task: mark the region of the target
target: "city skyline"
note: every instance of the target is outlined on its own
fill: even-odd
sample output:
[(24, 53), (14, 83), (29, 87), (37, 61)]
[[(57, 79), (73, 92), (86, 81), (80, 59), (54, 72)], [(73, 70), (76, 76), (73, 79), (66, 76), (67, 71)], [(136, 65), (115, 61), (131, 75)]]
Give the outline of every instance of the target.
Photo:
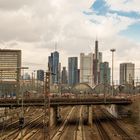
[(120, 140), (124, 139), (131, 140), (140, 140), (140, 48), (140, 1), (136, 0), (0, 0), (0, 127), (0, 140), (64, 140)]
[(135, 63), (136, 71), (136, 77), (140, 77), (138, 69), (140, 68), (139, 55), (139, 51), (140, 42), (138, 38), (140, 17), (139, 10), (139, 2), (135, 0), (131, 1), (126, 1), (118, 0), (116, 3), (112, 0), (91, 0), (83, 1), (79, 0), (75, 1), (56, 0), (50, 1), (41, 0), (36, 2), (32, 0), (30, 1), (21, 1), (15, 0), (11, 2), (7, 0), (3, 1), (0, 1), (0, 15), (1, 19), (0, 32), (0, 48), (15, 49), (21, 49), (23, 53), (23, 66), (28, 66), (30, 70), (39, 69), (46, 69), (48, 60), (47, 56), (54, 50), (56, 42), (57, 44), (57, 48), (60, 54), (60, 61), (62, 62), (62, 66), (67, 66), (67, 62), (64, 58), (72, 57), (74, 56), (79, 57), (79, 54), (83, 52), (87, 54), (93, 52), (94, 46), (94, 42), (97, 36), (99, 43), (99, 49), (103, 52), (104, 56), (104, 61), (108, 61), (111, 65), (111, 56), (110, 49), (115, 48), (116, 50), (114, 59), (115, 66), (114, 71), (114, 75), (118, 76), (116, 77), (114, 76), (114, 80), (119, 80), (117, 77), (119, 77), (119, 64), (125, 62), (130, 62)]

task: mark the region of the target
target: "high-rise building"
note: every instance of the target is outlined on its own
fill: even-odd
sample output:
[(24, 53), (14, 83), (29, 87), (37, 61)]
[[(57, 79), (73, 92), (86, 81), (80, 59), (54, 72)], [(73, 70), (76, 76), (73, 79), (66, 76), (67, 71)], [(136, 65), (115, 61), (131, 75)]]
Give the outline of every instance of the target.
[(99, 66), (101, 62), (102, 64), (102, 52), (99, 52), (99, 56), (98, 61), (99, 59)]
[(76, 57), (69, 57), (68, 60), (68, 81), (69, 85), (74, 85), (78, 83), (78, 58)]
[(99, 52), (98, 46), (98, 42), (96, 39), (95, 44), (95, 53), (93, 63), (93, 70), (94, 80), (94, 84), (99, 84), (100, 82), (100, 67), (99, 69), (100, 65), (101, 61), (102, 63), (102, 54), (103, 53)]
[(100, 63), (100, 83), (105, 84), (110, 84), (110, 70), (109, 63), (107, 62), (104, 62)]
[(58, 66), (58, 83), (61, 83), (61, 75), (62, 77), (61, 72), (61, 63), (59, 63)]
[(131, 63), (121, 63), (120, 66), (120, 84), (133, 84), (134, 83), (135, 71), (135, 64)]
[(21, 78), (21, 50), (14, 50), (4, 49), (0, 49), (0, 80), (1, 78), (0, 87), (0, 96), (4, 97), (9, 96), (14, 96), (16, 95), (18, 99), (20, 85), (19, 81)]
[(94, 59), (98, 60), (99, 58), (99, 57), (98, 44), (98, 40), (96, 40), (95, 43), (95, 58)]
[(67, 84), (68, 83), (67, 76), (67, 72), (66, 67), (63, 67), (62, 72), (62, 76), (61, 80), (62, 84)]
[(44, 70), (37, 70), (37, 80), (44, 81)]
[(51, 73), (53, 73), (51, 79), (52, 84), (58, 84), (59, 80), (59, 54), (56, 50), (55, 52), (51, 53), (51, 56), (49, 56), (48, 61), (48, 63)]
[(91, 53), (87, 55), (86, 55), (83, 53), (81, 53), (80, 56), (80, 83), (86, 83), (90, 85), (91, 86), (93, 86), (94, 83), (93, 78), (93, 53)]
[(16, 81), (14, 80), (20, 79), (21, 71), (21, 50), (14, 50), (4, 49), (0, 49), (0, 67), (1, 71), (0, 72), (1, 72), (0, 76), (1, 74), (1, 78), (4, 82), (4, 80)]
[(77, 82), (80, 83), (80, 69), (78, 69), (78, 75)]

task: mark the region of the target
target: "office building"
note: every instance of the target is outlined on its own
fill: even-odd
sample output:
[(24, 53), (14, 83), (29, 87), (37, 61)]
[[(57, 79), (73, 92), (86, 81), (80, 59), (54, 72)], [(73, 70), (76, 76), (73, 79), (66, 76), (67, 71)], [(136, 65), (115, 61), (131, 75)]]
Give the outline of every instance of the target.
[(58, 66), (58, 83), (61, 83), (61, 75), (62, 77), (61, 72), (61, 63), (59, 63)]
[(80, 83), (80, 69), (78, 69), (78, 74), (77, 83)]
[(37, 80), (42, 81), (44, 81), (44, 70), (37, 70)]
[(101, 62), (102, 64), (102, 52), (99, 52), (99, 56), (98, 61), (99, 59), (99, 66)]
[(51, 73), (53, 73), (51, 77), (51, 83), (54, 84), (58, 84), (59, 80), (59, 54), (56, 50), (55, 52), (51, 53), (51, 56), (49, 56), (48, 61), (48, 65), (50, 69)]
[(135, 64), (131, 63), (121, 63), (120, 66), (120, 84), (133, 84), (134, 83), (135, 71)]
[(110, 84), (110, 70), (109, 63), (107, 62), (104, 62), (100, 63), (100, 83), (103, 84)]
[(1, 80), (0, 85), (0, 96), (3, 97), (8, 97), (17, 96), (18, 98), (20, 84), (19, 82), (21, 78), (21, 50), (16, 50), (4, 49), (0, 49), (0, 82)]
[(80, 83), (86, 83), (90, 85), (91, 86), (95, 85), (94, 84), (93, 77), (93, 57), (94, 57), (93, 53), (91, 53), (87, 55), (86, 55), (83, 53), (81, 53), (80, 56)]
[(14, 50), (4, 49), (0, 49), (0, 67), (1, 71), (0, 72), (1, 72), (0, 76), (1, 74), (1, 78), (4, 82), (4, 80), (9, 81), (15, 81), (20, 79), (21, 75), (21, 50)]
[(67, 72), (66, 67), (63, 67), (61, 77), (62, 77), (61, 80), (62, 84), (67, 84), (68, 82), (67, 76)]
[(69, 57), (68, 60), (68, 84), (70, 85), (74, 85), (78, 83), (78, 58), (76, 57)]

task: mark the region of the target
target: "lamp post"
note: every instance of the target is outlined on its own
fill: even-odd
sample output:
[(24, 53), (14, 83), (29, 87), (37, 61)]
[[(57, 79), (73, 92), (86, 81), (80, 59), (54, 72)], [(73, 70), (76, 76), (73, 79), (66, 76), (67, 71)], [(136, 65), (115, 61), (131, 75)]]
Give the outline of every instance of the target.
[(114, 80), (113, 82), (114, 78), (113, 80), (114, 72), (114, 52), (117, 50), (114, 49), (109, 50), (112, 52), (112, 97), (114, 93), (113, 94), (114, 88), (113, 90), (114, 86)]

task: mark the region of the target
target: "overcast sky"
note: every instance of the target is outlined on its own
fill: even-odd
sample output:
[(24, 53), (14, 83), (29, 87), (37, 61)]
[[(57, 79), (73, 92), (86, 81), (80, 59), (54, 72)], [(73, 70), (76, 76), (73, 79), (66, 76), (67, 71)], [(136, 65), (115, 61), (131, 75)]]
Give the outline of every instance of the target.
[(122, 62), (134, 62), (136, 65), (136, 77), (140, 77), (140, 64), (139, 60), (140, 56), (140, 42), (139, 38), (140, 30), (140, 0), (0, 0), (0, 48), (15, 49), (22, 49), (23, 66), (29, 66), (30, 70), (43, 69), (47, 69), (48, 56), (54, 50), (55, 42), (57, 42), (57, 49), (60, 53), (60, 60), (63, 66), (66, 65), (67, 67), (67, 57), (72, 56), (78, 56), (82, 52), (89, 53), (94, 50), (94, 42), (97, 35), (99, 42), (99, 49), (103, 54), (103, 60), (111, 62), (111, 55), (110, 48), (116, 48), (115, 57), (115, 79), (118, 80), (119, 64)]

